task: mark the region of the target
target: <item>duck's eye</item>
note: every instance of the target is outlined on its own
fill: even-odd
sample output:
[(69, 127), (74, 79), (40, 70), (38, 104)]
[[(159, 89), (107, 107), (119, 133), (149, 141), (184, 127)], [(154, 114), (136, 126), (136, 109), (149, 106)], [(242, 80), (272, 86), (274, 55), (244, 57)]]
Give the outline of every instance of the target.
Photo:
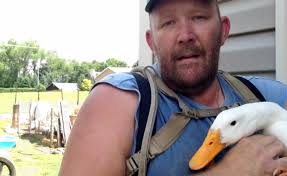
[(237, 122), (236, 121), (232, 121), (230, 124), (231, 126), (235, 126)]

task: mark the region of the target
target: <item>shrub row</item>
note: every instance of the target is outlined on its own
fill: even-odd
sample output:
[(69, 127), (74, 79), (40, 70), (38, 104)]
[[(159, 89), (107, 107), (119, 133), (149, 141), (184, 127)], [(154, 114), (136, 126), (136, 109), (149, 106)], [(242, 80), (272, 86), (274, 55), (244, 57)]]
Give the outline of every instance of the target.
[(16, 92), (35, 92), (38, 90), (35, 88), (0, 88), (0, 93)]

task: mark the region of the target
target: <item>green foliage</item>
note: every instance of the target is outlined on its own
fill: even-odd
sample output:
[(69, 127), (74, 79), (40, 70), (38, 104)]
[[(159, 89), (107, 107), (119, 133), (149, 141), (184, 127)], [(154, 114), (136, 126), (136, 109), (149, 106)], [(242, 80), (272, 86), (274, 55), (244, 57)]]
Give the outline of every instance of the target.
[[(6, 45), (2, 45), (0, 48), (0, 62), (2, 66), (1, 72), (3, 73), (1, 81), (0, 86), (1, 87), (12, 87), (17, 85), (15, 84), (20, 76), (26, 76), (29, 74), (30, 68), (33, 64), (31, 66), (30, 61), (36, 60), (37, 53), (39, 52), (39, 47), (36, 41), (29, 41), (22, 43), (18, 43), (14, 40), (12, 39), (8, 41)], [(18, 46), (25, 46), (23, 47), (15, 47), (15, 45)], [(4, 68), (3, 70), (3, 66), (4, 64)]]
[(0, 88), (0, 93), (5, 93), (8, 92), (6, 93), (11, 92), (33, 92), (37, 91), (36, 88)]
[(46, 86), (40, 83), (38, 87), (39, 88), (39, 92), (40, 91), (43, 92), (41, 91), (46, 91)]
[(91, 89), (92, 85), (92, 84), (91, 80), (87, 79), (83, 79), (81, 86), (81, 90), (84, 91), (89, 91)]
[(17, 87), (26, 88), (28, 88), (35, 87), (37, 83), (35, 76), (29, 75), (22, 75), (20, 76), (19, 76), (16, 83), (17, 83)]
[(28, 41), (19, 43), (15, 40), (11, 39), (7, 43), (0, 45), (0, 87), (9, 88), (14, 87), (33, 88), (37, 88), (38, 80), (41, 86), (41, 90), (45, 90), (43, 88), (49, 85), (53, 82), (74, 82), (79, 84), (77, 85), (82, 85), (82, 80), (86, 79), (93, 80), (90, 73), (93, 71), (101, 71), (110, 66), (113, 67), (126, 67), (127, 65), (125, 62), (112, 58), (109, 59), (104, 62), (93, 61), (91, 62), (84, 62), (80, 63), (76, 61), (69, 61), (59, 57), (56, 52), (46, 51), (40, 48), (39, 44), (35, 41)]
[(127, 67), (127, 64), (125, 62), (117, 60), (118, 59), (111, 58), (107, 60), (106, 60), (105, 64), (108, 66), (115, 67)]

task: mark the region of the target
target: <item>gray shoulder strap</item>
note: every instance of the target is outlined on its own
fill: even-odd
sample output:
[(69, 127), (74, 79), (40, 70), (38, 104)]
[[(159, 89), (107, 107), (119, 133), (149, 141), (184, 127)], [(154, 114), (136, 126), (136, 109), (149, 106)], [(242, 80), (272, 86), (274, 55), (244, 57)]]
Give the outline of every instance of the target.
[(245, 100), (245, 102), (251, 103), (252, 102), (258, 102), (260, 101), (248, 87), (238, 79), (226, 72), (220, 72), (223, 74), (224, 78), (232, 87), (235, 91), (239, 93), (241, 97)]
[[(126, 165), (126, 175), (133, 175), (137, 170), (139, 176), (145, 176), (146, 174), (147, 166), (150, 144), (152, 133), (152, 131), (154, 127), (155, 119), (157, 111), (158, 103), (158, 90), (154, 79), (156, 74), (154, 69), (150, 66), (146, 66), (148, 67), (134, 69), (133, 71), (136, 71), (142, 73), (148, 80), (150, 85), (151, 95), (151, 103), (149, 112), (145, 129), (142, 142), (140, 153), (135, 157), (137, 161), (134, 165), (133, 160), (127, 160)], [(138, 166), (138, 170), (133, 169)]]

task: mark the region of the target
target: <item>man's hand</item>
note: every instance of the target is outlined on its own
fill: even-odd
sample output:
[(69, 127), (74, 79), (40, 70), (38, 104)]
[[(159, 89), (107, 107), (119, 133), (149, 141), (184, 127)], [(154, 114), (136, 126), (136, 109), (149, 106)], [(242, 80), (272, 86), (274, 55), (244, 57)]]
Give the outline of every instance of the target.
[[(287, 152), (285, 146), (279, 140), (271, 136), (256, 135), (241, 139), (226, 155), (220, 162), (212, 166), (206, 171), (197, 175), (200, 176), (231, 176), (273, 176), (275, 169), (280, 169), (277, 171), (287, 171), (287, 158), (283, 158), (277, 159), (275, 158), (282, 157), (286, 157)], [(283, 176), (282, 174), (279, 176)]]
[(277, 159), (278, 165), (278, 166), (274, 172), (273, 175), (276, 176), (287, 176), (287, 157), (283, 157), (285, 158), (281, 158)]

